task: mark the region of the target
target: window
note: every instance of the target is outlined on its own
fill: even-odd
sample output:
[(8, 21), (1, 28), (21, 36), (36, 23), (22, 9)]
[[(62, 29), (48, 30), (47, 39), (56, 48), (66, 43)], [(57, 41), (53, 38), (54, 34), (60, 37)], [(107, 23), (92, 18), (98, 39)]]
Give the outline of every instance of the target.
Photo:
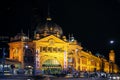
[(40, 52), (42, 52), (42, 46), (40, 46)]
[(87, 64), (87, 60), (86, 59), (82, 59), (82, 64)]
[(43, 51), (47, 52), (47, 47), (43, 47)]
[(52, 47), (48, 47), (48, 51), (51, 52), (52, 52)]
[(57, 48), (56, 47), (52, 49), (54, 50), (52, 51), (57, 52)]

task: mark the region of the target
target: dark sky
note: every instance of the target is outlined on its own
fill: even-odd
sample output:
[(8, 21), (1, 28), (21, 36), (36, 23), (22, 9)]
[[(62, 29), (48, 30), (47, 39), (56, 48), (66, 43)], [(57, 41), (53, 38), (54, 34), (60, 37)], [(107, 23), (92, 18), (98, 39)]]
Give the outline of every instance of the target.
[[(115, 49), (117, 59), (119, 59), (120, 55), (120, 33), (118, 27), (119, 29), (120, 23), (120, 0), (49, 0), (49, 3), (48, 0), (0, 0), (0, 25), (1, 23), (0, 30), (0, 35), (7, 35), (11, 36), (15, 35), (23, 29), (23, 31), (27, 33), (28, 30), (28, 28), (31, 33), (34, 30), (37, 24), (45, 19), (48, 13), (48, 2), (49, 4), (50, 16), (52, 17), (53, 21), (62, 27), (64, 34), (64, 35), (73, 34), (75, 38), (76, 40), (77, 38), (78, 42), (81, 42), (83, 47), (88, 50), (92, 51), (94, 54), (97, 53), (108, 55), (109, 51), (111, 48)], [(110, 40), (114, 40), (115, 42), (114, 44), (110, 44), (109, 42)]]

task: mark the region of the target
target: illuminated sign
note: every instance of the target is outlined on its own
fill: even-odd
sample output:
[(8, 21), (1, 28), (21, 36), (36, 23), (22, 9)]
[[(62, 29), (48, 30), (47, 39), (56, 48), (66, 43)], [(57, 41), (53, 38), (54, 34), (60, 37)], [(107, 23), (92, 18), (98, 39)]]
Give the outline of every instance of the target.
[(40, 58), (38, 53), (38, 49), (36, 52), (36, 68), (40, 68)]
[(64, 51), (64, 69), (68, 68), (67, 67), (67, 53), (68, 52)]

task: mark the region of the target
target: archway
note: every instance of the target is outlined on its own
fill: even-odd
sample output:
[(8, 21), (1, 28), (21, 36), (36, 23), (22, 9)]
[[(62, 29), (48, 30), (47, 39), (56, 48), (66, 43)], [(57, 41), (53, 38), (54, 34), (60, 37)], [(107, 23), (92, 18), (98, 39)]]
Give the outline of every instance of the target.
[(43, 70), (45, 74), (59, 74), (61, 72), (62, 68), (60, 63), (55, 59), (47, 59), (42, 65), (42, 70)]

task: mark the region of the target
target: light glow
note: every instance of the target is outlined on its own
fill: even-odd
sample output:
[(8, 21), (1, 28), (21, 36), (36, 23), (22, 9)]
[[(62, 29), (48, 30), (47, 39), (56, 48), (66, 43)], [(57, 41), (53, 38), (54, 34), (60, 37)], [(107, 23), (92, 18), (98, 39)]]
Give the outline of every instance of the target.
[(113, 44), (115, 42), (112, 40), (111, 39), (110, 44)]

